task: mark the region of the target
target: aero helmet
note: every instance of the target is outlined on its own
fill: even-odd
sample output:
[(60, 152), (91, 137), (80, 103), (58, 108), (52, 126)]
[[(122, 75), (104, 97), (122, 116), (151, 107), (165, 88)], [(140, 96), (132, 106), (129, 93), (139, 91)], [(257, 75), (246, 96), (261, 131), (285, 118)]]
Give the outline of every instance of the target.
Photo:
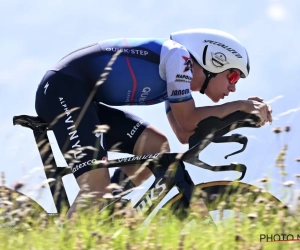
[(250, 64), (248, 54), (243, 45), (233, 36), (223, 31), (211, 29), (190, 29), (172, 33), (171, 32), (170, 39), (184, 46), (202, 67), (206, 76), (206, 79), (200, 92), (203, 94), (211, 78), (216, 76), (217, 74), (226, 70), (235, 68), (240, 70), (242, 79), (248, 76), (250, 69)]

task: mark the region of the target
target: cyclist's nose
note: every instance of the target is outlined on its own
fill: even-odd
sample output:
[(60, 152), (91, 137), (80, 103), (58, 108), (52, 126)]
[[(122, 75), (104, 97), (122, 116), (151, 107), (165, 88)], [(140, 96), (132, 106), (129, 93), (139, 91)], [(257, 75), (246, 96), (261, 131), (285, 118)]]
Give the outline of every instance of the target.
[(236, 85), (234, 84), (230, 84), (229, 87), (229, 91), (231, 92), (235, 92), (236, 90)]

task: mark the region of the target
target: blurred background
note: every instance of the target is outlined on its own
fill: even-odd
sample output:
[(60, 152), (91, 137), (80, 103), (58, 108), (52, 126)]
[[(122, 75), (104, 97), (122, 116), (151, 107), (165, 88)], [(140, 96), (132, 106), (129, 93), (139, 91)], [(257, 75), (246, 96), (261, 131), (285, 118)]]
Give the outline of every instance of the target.
[[(248, 135), (249, 143), (245, 152), (225, 160), (223, 156), (238, 149), (240, 145), (210, 145), (199, 158), (211, 164), (227, 164), (231, 162), (240, 162), (247, 165), (248, 171), (244, 181), (253, 184), (260, 185), (259, 179), (266, 177), (271, 178), (271, 193), (280, 198), (283, 193), (282, 188), (283, 181), (295, 181), (294, 187), (298, 187), (294, 175), (300, 173), (300, 163), (295, 160), (300, 157), (299, 142), (300, 137), (299, 120), (300, 105), (299, 90), (300, 79), (298, 62), (300, 33), (299, 28), (300, 0), (254, 0), (250, 1), (230, 0), (225, 1), (205, 0), (176, 1), (172, 0), (156, 1), (145, 0), (141, 1), (134, 0), (122, 1), (113, 0), (107, 1), (97, 0), (79, 1), (61, 0), (51, 1), (47, 0), (41, 1), (0, 1), (0, 8), (0, 122), (0, 170), (5, 172), (6, 186), (13, 187), (16, 181), (25, 183), (24, 193), (35, 199), (49, 212), (55, 212), (48, 185), (38, 194), (37, 190), (46, 179), (31, 130), (12, 125), (12, 116), (19, 114), (36, 115), (34, 106), (36, 88), (46, 70), (71, 51), (91, 43), (105, 39), (123, 37), (168, 37), (171, 32), (191, 28), (209, 28), (220, 29), (233, 34), (244, 44), (249, 53), (251, 66), (250, 77), (237, 83), (237, 90), (220, 103), (256, 96), (262, 97), (272, 105), (274, 121), (272, 125), (267, 124), (259, 129), (240, 129), (235, 132)], [(181, 152), (187, 149), (187, 145), (181, 145), (171, 130), (165, 115), (164, 104), (154, 106), (134, 107), (120, 107), (145, 119), (168, 136), (172, 152)], [(195, 183), (213, 180), (231, 180), (239, 176), (235, 173), (214, 173), (187, 166)], [(275, 166), (275, 159), (286, 143), (288, 144), (285, 171), (288, 173), (283, 180), (279, 172), (279, 168)], [(69, 175), (64, 180), (71, 202), (77, 194), (78, 188), (74, 177)], [(215, 105), (205, 96), (195, 92), (194, 97), (197, 105)], [(291, 131), (276, 134), (271, 131), (276, 127), (284, 128), (290, 125)], [(127, 156), (113, 153), (109, 155), (110, 159)], [(65, 166), (63, 159), (57, 156), (59, 166)], [(55, 139), (51, 137), (52, 144), (55, 148)], [(150, 185), (153, 178), (144, 184)]]

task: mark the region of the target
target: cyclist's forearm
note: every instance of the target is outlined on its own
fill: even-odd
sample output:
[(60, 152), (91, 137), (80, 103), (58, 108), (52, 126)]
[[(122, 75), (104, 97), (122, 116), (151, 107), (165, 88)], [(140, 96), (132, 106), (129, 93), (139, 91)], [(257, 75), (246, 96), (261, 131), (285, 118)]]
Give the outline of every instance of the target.
[(195, 110), (194, 114), (195, 116), (194, 118), (197, 123), (202, 120), (208, 117), (213, 116), (220, 118), (223, 118), (232, 113), (236, 111), (244, 109), (243, 108), (243, 102), (241, 101), (235, 101), (227, 103), (220, 105), (212, 106), (200, 107), (196, 107)]
[[(189, 117), (190, 128), (190, 132), (194, 131), (195, 128), (200, 121), (212, 116), (218, 117), (219, 118), (223, 118), (232, 113), (239, 110), (243, 110), (243, 105), (244, 105), (243, 101), (234, 101), (232, 102), (227, 103), (220, 105), (212, 106), (200, 107), (196, 107), (192, 113)], [(187, 132), (189, 131), (184, 131)]]
[(238, 110), (244, 110), (244, 105), (245, 105), (244, 101), (235, 101), (227, 103), (221, 105), (201, 107), (195, 107), (194, 102), (188, 102), (184, 107), (178, 106), (174, 106), (174, 113), (172, 109), (167, 115), (172, 128), (177, 137), (181, 143), (187, 143), (189, 136), (194, 133), (195, 128), (200, 121), (212, 116), (218, 117), (219, 118), (223, 118), (232, 113)]

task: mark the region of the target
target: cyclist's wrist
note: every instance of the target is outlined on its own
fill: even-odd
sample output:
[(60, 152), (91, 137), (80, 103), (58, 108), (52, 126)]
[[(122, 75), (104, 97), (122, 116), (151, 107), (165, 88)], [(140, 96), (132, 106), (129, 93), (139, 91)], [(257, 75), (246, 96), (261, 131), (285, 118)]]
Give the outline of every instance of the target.
[(247, 101), (243, 100), (238, 100), (236, 101), (231, 102), (224, 104), (227, 106), (228, 104), (228, 109), (231, 111), (228, 113), (232, 113), (236, 111), (242, 111), (246, 112), (247, 108)]
[(237, 102), (237, 111), (240, 111), (247, 112), (248, 106), (249, 101), (247, 100), (240, 100), (235, 102)]

